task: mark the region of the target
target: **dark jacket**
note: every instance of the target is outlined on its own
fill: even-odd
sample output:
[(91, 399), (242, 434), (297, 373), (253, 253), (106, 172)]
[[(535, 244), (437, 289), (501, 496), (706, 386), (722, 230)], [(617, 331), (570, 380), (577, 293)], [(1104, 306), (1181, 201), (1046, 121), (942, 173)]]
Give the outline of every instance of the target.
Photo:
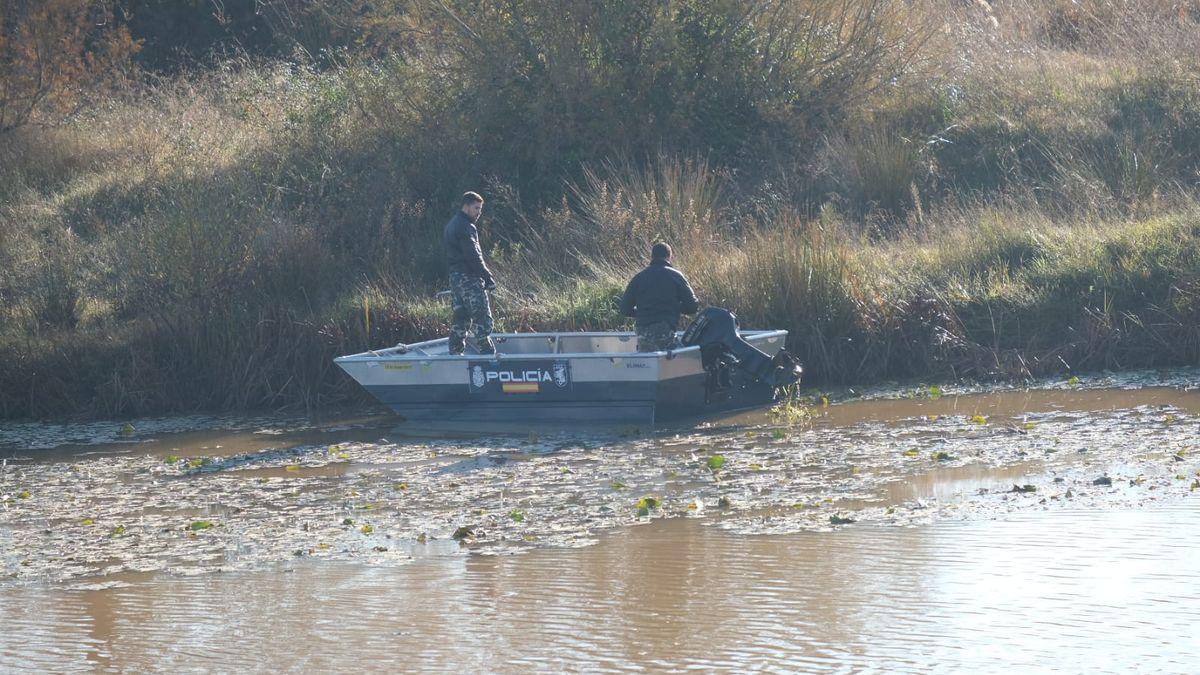
[(686, 278), (664, 259), (653, 259), (649, 266), (634, 276), (629, 283), (622, 299), (621, 310), (625, 316), (633, 316), (637, 325), (642, 326), (657, 323), (667, 323), (673, 327), (677, 325), (681, 313), (692, 314), (698, 310), (698, 301)]
[(480, 278), (489, 283), (494, 279), (483, 259), (477, 229), (464, 212), (460, 211), (444, 226), (443, 240), (449, 271), (461, 273)]

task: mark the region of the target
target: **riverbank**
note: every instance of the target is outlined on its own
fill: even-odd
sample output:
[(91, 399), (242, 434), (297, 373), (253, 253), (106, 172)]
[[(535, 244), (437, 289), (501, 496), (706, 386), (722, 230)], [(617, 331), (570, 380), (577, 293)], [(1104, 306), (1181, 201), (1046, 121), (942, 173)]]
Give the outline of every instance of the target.
[[(460, 28), (439, 12), (401, 17), (438, 26), (408, 51), (349, 50), (318, 60), (236, 57), (189, 68), (131, 73), (124, 84), (59, 117), (44, 116), (0, 135), (0, 418), (131, 416), (200, 411), (313, 410), (368, 401), (330, 362), (335, 355), (445, 334), (450, 309), (434, 295), (445, 286), (438, 234), (462, 190), (477, 189), (488, 198), (480, 231), (501, 286), (493, 299), (502, 330), (612, 328), (624, 326), (615, 300), (655, 239), (667, 239), (704, 301), (733, 309), (747, 327), (785, 327), (813, 386), (900, 379), (1019, 379), (1055, 373), (1200, 363), (1200, 204), (1200, 87), (1194, 14), (1177, 3), (1035, 3), (983, 11), (980, 4), (846, 0), (864, 12), (799, 13), (783, 22), (765, 20), (768, 3), (694, 5), (601, 25), (549, 1), (526, 7), (555, 30), (525, 35), (498, 4), (493, 56), (462, 47)], [(563, 20), (596, 45), (679, 41), (655, 58), (600, 50), (594, 60), (577, 61), (578, 40), (561, 41)], [(804, 57), (831, 48), (819, 38), (854, 15), (861, 18), (826, 69)], [(812, 48), (775, 51), (765, 64), (755, 47), (788, 34)], [(673, 80), (711, 70), (714, 84)], [(707, 34), (696, 26), (739, 26)]]
[[(700, 241), (686, 241), (678, 257), (704, 301), (734, 309), (745, 326), (787, 328), (789, 348), (805, 362), (808, 385), (823, 387), (899, 378), (939, 382), (1000, 379), (1014, 381), (1052, 374), (1200, 364), (1200, 210), (1191, 207), (1174, 215), (1127, 221), (1061, 224), (1012, 211), (981, 210), (900, 238), (877, 240), (845, 231), (837, 222), (786, 224), (747, 236), (741, 243), (704, 247)], [(58, 416), (137, 416), (179, 411), (287, 408), (304, 411), (368, 401), (330, 361), (339, 354), (444, 335), (449, 321), (449, 305), (384, 285), (367, 285), (323, 312), (284, 307), (217, 311), (211, 315), (52, 331), (5, 339), (0, 347), (0, 413), (10, 418)], [(630, 268), (598, 268), (588, 277), (559, 283), (506, 266), (502, 274), (507, 283), (494, 297), (500, 327), (505, 330), (613, 329), (627, 325), (614, 308)]]

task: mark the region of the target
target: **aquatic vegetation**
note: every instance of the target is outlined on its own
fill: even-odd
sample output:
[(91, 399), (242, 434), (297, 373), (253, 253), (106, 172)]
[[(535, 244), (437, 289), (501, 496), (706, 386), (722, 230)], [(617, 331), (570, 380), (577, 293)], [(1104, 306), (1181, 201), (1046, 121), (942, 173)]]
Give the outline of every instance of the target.
[[(989, 424), (970, 427), (921, 415), (885, 423), (869, 420), (838, 426), (824, 421), (774, 439), (775, 420), (761, 413), (742, 424), (673, 430), (636, 438), (544, 434), (536, 444), (522, 438), (380, 440), (347, 442), (287, 445), (287, 435), (275, 435), (280, 447), (218, 457), (196, 469), (187, 460), (168, 463), (123, 444), (124, 453), (9, 463), (4, 478), (10, 498), (0, 509), (0, 578), (57, 579), (104, 575), (131, 569), (193, 571), (254, 569), (299, 555), (403, 565), (416, 556), (460, 551), (510, 553), (533, 548), (589, 545), (601, 532), (663, 517), (691, 517), (732, 532), (751, 534), (841, 527), (833, 518), (851, 518), (859, 525), (905, 525), (945, 519), (992, 518), (1018, 510), (1070, 503), (1091, 508), (1144, 503), (1192, 494), (1200, 474), (1200, 426), (1190, 412), (1164, 404), (1094, 412), (1026, 411), (1011, 425), (999, 414)], [(952, 497), (927, 486), (943, 481), (961, 486)], [(1037, 425), (1038, 434), (1014, 435), (1020, 419)], [(1155, 424), (1169, 413), (1179, 421), (1171, 426)], [(26, 486), (37, 486), (24, 501), (15, 495)], [(1092, 483), (1102, 471), (1112, 485)]]
[(791, 385), (782, 400), (771, 408), (769, 412), (773, 420), (780, 424), (791, 426), (809, 423), (819, 415), (812, 406), (803, 403), (795, 388), (795, 385)]

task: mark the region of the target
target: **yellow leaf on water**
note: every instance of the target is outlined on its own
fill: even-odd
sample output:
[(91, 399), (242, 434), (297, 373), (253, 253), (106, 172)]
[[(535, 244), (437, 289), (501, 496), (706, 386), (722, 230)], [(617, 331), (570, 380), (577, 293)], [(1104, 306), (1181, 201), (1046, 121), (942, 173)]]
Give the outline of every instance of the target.
[(919, 455), (919, 451), (914, 448), (906, 450), (902, 454), (907, 457), (915, 457)]
[(983, 425), (987, 423), (987, 418), (981, 415), (978, 414), (971, 416), (970, 421), (971, 423), (979, 425)]
[(374, 529), (370, 524), (365, 524), (359, 529), (363, 534), (368, 535), (372, 533)]
[(286, 467), (286, 471), (293, 472), (294, 472), (298, 471), (300, 467), (297, 465), (292, 464), (294, 465), (287, 465)]

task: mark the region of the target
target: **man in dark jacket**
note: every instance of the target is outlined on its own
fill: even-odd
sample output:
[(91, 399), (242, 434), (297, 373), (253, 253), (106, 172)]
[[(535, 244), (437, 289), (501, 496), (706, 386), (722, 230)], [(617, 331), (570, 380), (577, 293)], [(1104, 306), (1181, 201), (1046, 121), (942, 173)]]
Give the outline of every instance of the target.
[(651, 248), (651, 263), (630, 281), (622, 299), (621, 310), (624, 315), (634, 317), (638, 339), (638, 351), (642, 352), (672, 349), (676, 346), (675, 333), (680, 314), (694, 314), (698, 309), (698, 300), (684, 275), (670, 265), (671, 250), (668, 244), (659, 242)]
[(474, 191), (463, 194), (461, 210), (444, 226), (443, 240), (449, 271), (449, 280), (453, 303), (452, 327), (449, 338), (449, 353), (464, 354), (468, 331), (473, 327), (471, 343), (477, 353), (494, 355), (495, 351), (490, 335), (493, 329), (493, 321), (488, 295), (495, 287), (494, 278), (484, 261), (475, 224), (482, 213), (483, 198)]

